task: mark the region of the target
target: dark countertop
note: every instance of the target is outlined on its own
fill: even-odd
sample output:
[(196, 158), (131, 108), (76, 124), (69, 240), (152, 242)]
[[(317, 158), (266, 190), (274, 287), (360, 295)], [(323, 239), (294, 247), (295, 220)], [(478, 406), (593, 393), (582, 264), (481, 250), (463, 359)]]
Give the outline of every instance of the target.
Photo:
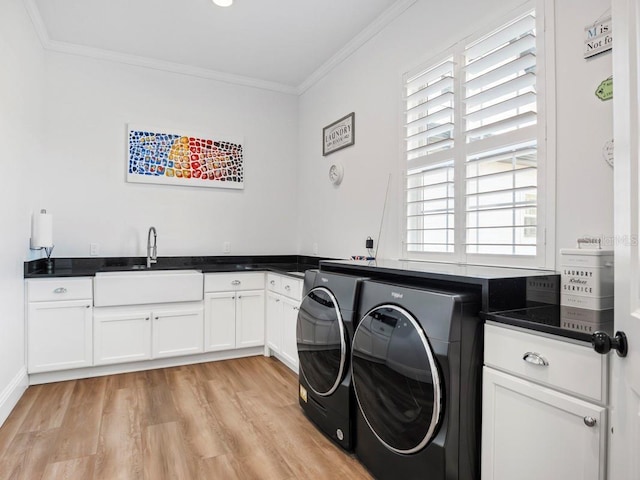
[(493, 312), (511, 310), (546, 304), (559, 303), (560, 291), (560, 275), (553, 271), (543, 270), (498, 267), (395, 260), (356, 261), (336, 260), (320, 260), (320, 269), (324, 271), (358, 275), (392, 283), (410, 283), (419, 287), (445, 289), (460, 291), (477, 292), (481, 297), (481, 312)]
[[(253, 256), (218, 256), (196, 257), (160, 257), (150, 270), (196, 269), (205, 273), (243, 271), (270, 271), (302, 279), (307, 269), (318, 268), (320, 258), (294, 255), (269, 255)], [(99, 272), (118, 271), (146, 271), (146, 257), (91, 257), (87, 258), (52, 258), (52, 269), (48, 272), (46, 259), (40, 259), (24, 263), (24, 278), (36, 278), (92, 276)]]
[(598, 331), (603, 331), (612, 337), (614, 328), (613, 323), (613, 309), (601, 311), (594, 311), (556, 305), (546, 305), (537, 307), (485, 314), (481, 314), (482, 319), (560, 336), (590, 343), (592, 334)]
[(326, 259), (319, 262), (322, 270), (330, 271), (335, 269), (352, 270), (360, 272), (367, 271), (374, 273), (389, 273), (396, 274), (400, 272), (406, 276), (420, 278), (435, 278), (450, 281), (481, 284), (488, 280), (514, 278), (555, 275), (556, 271), (546, 270), (469, 265), (401, 260), (388, 260), (382, 259), (367, 261)]
[(474, 291), (481, 295), (481, 307), (479, 315), (482, 319), (519, 327), (585, 342), (590, 342), (592, 333), (601, 330), (613, 335), (613, 310), (596, 311), (560, 306), (560, 275), (553, 271), (541, 270), (437, 263), (395, 260), (357, 261), (321, 260), (320, 270), (371, 277), (376, 280), (392, 283), (408, 283), (426, 288), (449, 288), (455, 291), (461, 290)]

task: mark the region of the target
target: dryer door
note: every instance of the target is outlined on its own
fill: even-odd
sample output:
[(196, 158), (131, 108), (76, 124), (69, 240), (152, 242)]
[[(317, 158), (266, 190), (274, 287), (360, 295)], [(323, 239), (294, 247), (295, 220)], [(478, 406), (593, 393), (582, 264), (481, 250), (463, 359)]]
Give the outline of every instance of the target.
[(352, 377), (357, 400), (361, 412), (372, 431), (387, 448), (397, 453), (408, 454), (414, 453), (425, 447), (435, 435), (441, 415), (442, 403), (442, 387), (433, 352), (421, 326), (408, 311), (393, 305), (382, 305), (371, 310), (363, 317), (356, 330), (352, 347)]
[(323, 287), (318, 287), (311, 290), (304, 298), (301, 304), (297, 320), (297, 341), (300, 369), (312, 390), (317, 394), (323, 396), (331, 395), (338, 387), (344, 375), (347, 356), (346, 332), (336, 298), (331, 291)]

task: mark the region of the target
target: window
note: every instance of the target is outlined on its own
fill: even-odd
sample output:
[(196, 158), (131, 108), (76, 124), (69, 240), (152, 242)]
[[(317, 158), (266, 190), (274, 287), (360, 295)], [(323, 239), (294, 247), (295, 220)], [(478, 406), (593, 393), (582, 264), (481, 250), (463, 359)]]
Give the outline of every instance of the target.
[(541, 109), (543, 76), (539, 54), (541, 42), (537, 35), (539, 23), (535, 9), (531, 8), (506, 21), (489, 33), (460, 43), (440, 59), (405, 76), (406, 216), (405, 253), (408, 257), (472, 263), (511, 264), (545, 266), (544, 225), (545, 212), (540, 208), (546, 170), (540, 155), (544, 141), (544, 120)]

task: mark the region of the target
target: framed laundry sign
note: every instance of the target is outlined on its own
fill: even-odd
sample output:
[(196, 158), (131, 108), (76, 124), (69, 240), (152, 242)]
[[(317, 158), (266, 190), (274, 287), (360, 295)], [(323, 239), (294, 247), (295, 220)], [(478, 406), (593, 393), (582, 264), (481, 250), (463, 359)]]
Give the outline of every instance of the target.
[(333, 123), (323, 128), (323, 156), (326, 156), (336, 151), (355, 144), (355, 113), (352, 112)]
[(133, 125), (129, 124), (128, 129), (127, 182), (188, 186), (242, 189), (244, 181), (244, 156), (242, 142), (215, 134), (203, 134), (166, 128)]

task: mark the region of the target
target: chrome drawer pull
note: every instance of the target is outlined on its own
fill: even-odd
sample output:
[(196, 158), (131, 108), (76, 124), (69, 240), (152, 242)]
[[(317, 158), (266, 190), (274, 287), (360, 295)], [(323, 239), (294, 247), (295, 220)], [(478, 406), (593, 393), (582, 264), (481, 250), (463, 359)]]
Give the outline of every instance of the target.
[(275, 285), (275, 280), (271, 280), (270, 283), (271, 285)]
[(285, 290), (290, 291), (288, 290), (292, 290), (291, 289), (290, 285), (286, 285), (285, 288)]
[(235, 280), (231, 282), (231, 284), (236, 286), (241, 284), (241, 281), (237, 280)]
[(594, 427), (595, 426), (597, 422), (595, 418), (589, 416), (585, 416), (583, 419), (584, 422), (586, 426), (590, 427)]
[(67, 289), (64, 287), (59, 287), (55, 289), (54, 288), (53, 293), (60, 294), (67, 293)]
[(529, 363), (540, 366), (548, 366), (549, 362), (541, 355), (537, 353), (533, 352), (526, 352), (523, 357), (523, 360)]

